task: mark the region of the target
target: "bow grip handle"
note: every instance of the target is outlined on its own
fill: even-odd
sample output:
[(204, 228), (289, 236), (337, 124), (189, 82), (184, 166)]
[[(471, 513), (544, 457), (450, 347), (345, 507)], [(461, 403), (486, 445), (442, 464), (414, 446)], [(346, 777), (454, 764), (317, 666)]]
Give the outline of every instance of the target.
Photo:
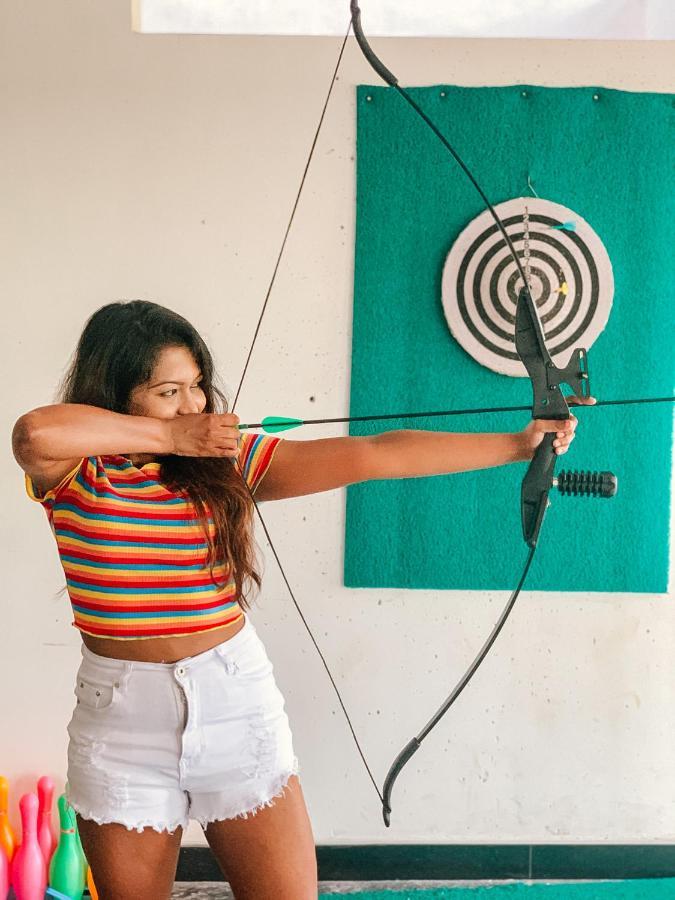
[(541, 525), (548, 505), (548, 495), (553, 483), (553, 477), (556, 460), (556, 455), (553, 448), (555, 432), (547, 432), (537, 448), (521, 485), (521, 516), (523, 535), (525, 541), (531, 549), (535, 549)]

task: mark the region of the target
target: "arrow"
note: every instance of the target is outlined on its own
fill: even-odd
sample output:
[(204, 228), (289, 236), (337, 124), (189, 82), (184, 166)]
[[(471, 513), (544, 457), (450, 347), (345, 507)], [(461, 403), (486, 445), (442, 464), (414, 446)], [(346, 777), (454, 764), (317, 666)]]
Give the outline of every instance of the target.
[[(363, 416), (341, 417), (318, 419), (304, 419), (280, 416), (273, 416), (265, 417), (260, 423), (244, 424), (238, 424), (239, 430), (262, 430), (269, 434), (273, 434), (292, 429), (305, 425), (333, 424), (338, 423), (376, 421), (403, 419), (439, 417), (507, 412), (531, 411), (531, 406), (507, 406), (499, 407), (476, 408), (438, 411), (412, 412)], [(628, 405), (642, 403), (675, 402), (675, 397), (623, 399), (599, 401), (593, 407), (615, 405)]]

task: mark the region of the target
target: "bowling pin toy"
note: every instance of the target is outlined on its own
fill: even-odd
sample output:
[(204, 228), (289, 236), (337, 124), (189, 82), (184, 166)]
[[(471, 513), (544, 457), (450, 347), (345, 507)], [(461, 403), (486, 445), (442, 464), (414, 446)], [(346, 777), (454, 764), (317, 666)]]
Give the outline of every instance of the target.
[(66, 895), (73, 900), (81, 900), (86, 884), (86, 873), (78, 847), (76, 817), (75, 811), (69, 804), (65, 794), (61, 794), (57, 801), (60, 823), (60, 835), (58, 845), (52, 858), (49, 873), (49, 884), (51, 888)]
[(93, 874), (90, 865), (87, 870), (87, 886), (91, 896), (91, 900), (99, 900), (97, 890), (95, 886), (93, 878)]
[(76, 831), (77, 845), (79, 854), (81, 859), (81, 863), (83, 868), (83, 872), (86, 873), (88, 868), (88, 862), (82, 846), (81, 840), (77, 826), (77, 819), (75, 816)]
[(54, 782), (47, 776), (43, 776), (38, 780), (37, 789), (39, 802), (38, 813), (38, 840), (48, 869), (57, 844), (51, 822), (54, 791)]
[(3, 847), (0, 844), (0, 900), (7, 900), (10, 885), (9, 870), (9, 861), (6, 853)]
[(16, 849), (16, 838), (10, 824), (8, 814), (8, 781), (4, 776), (0, 776), (0, 842), (10, 863), (11, 863)]
[(72, 900), (66, 895), (61, 893), (50, 887), (46, 889), (47, 898), (52, 897), (57, 899), (55, 900)]
[(38, 840), (37, 832), (38, 798), (35, 793), (29, 793), (22, 796), (19, 803), (22, 823), (22, 842), (13, 857), (11, 871), (11, 881), (17, 900), (44, 900), (44, 896), (47, 885), (47, 869)]

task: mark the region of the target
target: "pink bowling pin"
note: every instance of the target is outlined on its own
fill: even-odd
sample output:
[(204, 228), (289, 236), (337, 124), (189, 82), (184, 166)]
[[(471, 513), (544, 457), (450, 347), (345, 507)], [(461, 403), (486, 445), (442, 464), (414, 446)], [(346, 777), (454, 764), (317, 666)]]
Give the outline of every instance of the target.
[(52, 806), (55, 786), (51, 778), (43, 775), (39, 780), (37, 784), (39, 802), (38, 813), (38, 841), (48, 870), (51, 859), (57, 845), (56, 838), (51, 824)]
[(12, 884), (17, 900), (44, 900), (44, 896), (47, 886), (47, 868), (38, 842), (37, 827), (38, 807), (39, 803), (38, 798), (34, 793), (23, 794), (20, 800), (20, 808), (22, 824), (22, 843), (16, 852), (12, 861), (11, 876)]
[(0, 900), (7, 900), (9, 889), (9, 861), (6, 853), (2, 845), (0, 845)]

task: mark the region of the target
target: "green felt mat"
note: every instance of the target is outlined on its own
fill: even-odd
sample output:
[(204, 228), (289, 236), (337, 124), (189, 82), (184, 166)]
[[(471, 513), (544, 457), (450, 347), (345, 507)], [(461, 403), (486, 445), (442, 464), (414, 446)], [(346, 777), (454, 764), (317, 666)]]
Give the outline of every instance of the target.
[[(640, 879), (626, 881), (553, 884), (539, 883), (531, 884), (521, 883), (471, 888), (447, 888), (424, 890), (382, 891), (350, 893), (344, 896), (350, 900), (482, 900), (501, 900), (505, 898), (520, 900), (673, 900), (675, 896), (675, 879)], [(336, 896), (321, 894), (326, 898)]]
[[(528, 174), (539, 197), (567, 206), (588, 222), (603, 242), (613, 266), (615, 293), (609, 322), (588, 352), (592, 392), (599, 399), (672, 395), (675, 370), (673, 301), (675, 226), (673, 95), (596, 88), (549, 88), (527, 85), (475, 88), (440, 85), (409, 90), (462, 156), (494, 204), (529, 194)], [(392, 88), (360, 86), (357, 95), (357, 217), (350, 415), (531, 404), (529, 381), (501, 375), (478, 364), (454, 340), (445, 321), (440, 295), (443, 263), (457, 236), (485, 206), (443, 146)], [(344, 584), (350, 587), (513, 590), (527, 557), (520, 524), (520, 486), (524, 463), (470, 473), (358, 484), (348, 488)], [(578, 410), (578, 438), (557, 467), (615, 471), (620, 489), (613, 500), (567, 499), (555, 492), (527, 583), (528, 590), (635, 592), (667, 591), (672, 404)], [(397, 428), (477, 432), (521, 430), (528, 421), (528, 413), (353, 424), (349, 433), (362, 435)]]

